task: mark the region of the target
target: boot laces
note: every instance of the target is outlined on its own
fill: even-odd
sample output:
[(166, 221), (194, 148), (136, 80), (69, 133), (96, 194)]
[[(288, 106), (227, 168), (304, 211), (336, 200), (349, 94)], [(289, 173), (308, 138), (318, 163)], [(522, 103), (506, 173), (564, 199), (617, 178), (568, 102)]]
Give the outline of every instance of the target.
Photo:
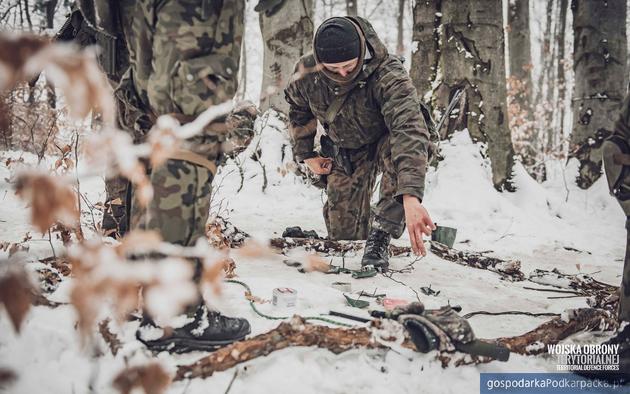
[(376, 254), (382, 256), (387, 252), (387, 248), (389, 241), (389, 234), (383, 231), (379, 230), (374, 230), (370, 232), (370, 233), (366, 242), (366, 254)]

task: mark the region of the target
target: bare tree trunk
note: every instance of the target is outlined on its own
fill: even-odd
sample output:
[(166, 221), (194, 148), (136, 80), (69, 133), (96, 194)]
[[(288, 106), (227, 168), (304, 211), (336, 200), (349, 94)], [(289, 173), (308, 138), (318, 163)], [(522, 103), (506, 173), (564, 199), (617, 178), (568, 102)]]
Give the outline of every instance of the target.
[(349, 16), (357, 16), (358, 14), (358, 10), (357, 1), (359, 0), (346, 0), (346, 14)]
[(442, 77), (434, 93), (437, 104), (441, 107), (445, 107), (456, 89), (465, 88), (465, 94), (460, 127), (467, 127), (473, 140), (487, 142), (487, 155), (491, 159), (493, 183), (497, 190), (514, 191), (511, 181), (514, 156), (514, 152), (507, 120), (506, 81), (504, 50), (502, 7), (502, 0), (475, 0), (466, 2), (442, 1), (442, 21), (439, 69)]
[(626, 2), (622, 0), (603, 1), (599, 0), (572, 0), (571, 5), (574, 23), (574, 59), (575, 82), (572, 105), (573, 121), (571, 140), (570, 157), (576, 157), (581, 163), (576, 181), (580, 188), (587, 189), (600, 177), (602, 168), (600, 147), (604, 139), (611, 134), (627, 84), (626, 53)]
[(546, 8), (546, 21), (541, 52), (542, 67), (539, 83), (536, 102), (540, 105), (541, 110), (538, 114), (538, 128), (548, 137), (547, 130), (551, 129), (551, 110), (550, 93), (553, 89), (552, 75), (553, 73), (553, 51), (552, 47), (553, 29), (553, 13), (554, 5), (557, 0), (548, 0)]
[(441, 24), (441, 0), (431, 0), (429, 1), (416, 1), (413, 10), (413, 30), (412, 37), (414, 48), (411, 61), (410, 75), (412, 79), (420, 97), (425, 99), (432, 94), (432, 85), (436, 78), (438, 68), (439, 54), (438, 50), (439, 42), (439, 28)]
[(29, 30), (33, 31), (33, 26), (30, 14), (29, 5), (28, 0), (24, 0), (24, 9), (27, 21), (28, 22)]
[(288, 106), (282, 93), (283, 88), (292, 74), (297, 60), (312, 49), (313, 25), (313, 0), (302, 0), (296, 4), (286, 4), (278, 11), (269, 17), (261, 13), (259, 19), (263, 40), (265, 44), (264, 52), (263, 75), (260, 106), (262, 111), (272, 108), (277, 111), (286, 115), (288, 111)]
[(531, 73), (532, 66), (531, 59), (530, 31), (529, 24), (529, 0), (508, 0), (508, 24), (509, 66), (510, 74), (507, 81), (508, 89), (508, 102), (509, 126), (515, 140), (515, 149), (521, 156), (524, 165), (530, 175), (541, 182), (545, 176), (544, 164), (537, 164), (540, 151), (535, 145), (534, 113), (531, 100), (533, 88)]
[(47, 21), (46, 26), (49, 30), (50, 29), (54, 28), (54, 12), (57, 4), (57, 0), (49, 0), (45, 2), (46, 23)]
[(549, 145), (547, 150), (551, 152), (558, 149), (563, 136), (565, 111), (566, 89), (566, 84), (565, 69), (566, 65), (565, 56), (565, 39), (568, 4), (568, 0), (559, 0), (559, 11), (558, 26), (556, 30), (556, 38), (557, 54), (556, 59), (557, 63), (556, 82), (558, 92), (556, 110), (555, 114), (556, 118), (553, 136), (551, 145)]
[(397, 48), (396, 50), (398, 55), (402, 56), (405, 52), (404, 37), (404, 20), (405, 0), (398, 0), (397, 30)]

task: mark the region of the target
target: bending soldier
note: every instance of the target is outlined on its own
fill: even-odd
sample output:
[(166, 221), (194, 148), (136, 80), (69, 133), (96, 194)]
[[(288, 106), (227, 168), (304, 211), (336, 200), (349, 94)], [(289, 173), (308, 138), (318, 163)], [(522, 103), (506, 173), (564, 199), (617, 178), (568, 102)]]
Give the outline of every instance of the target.
[[(327, 176), (326, 194), (328, 198), (323, 210), (329, 238), (334, 239), (367, 239), (362, 265), (373, 265), (381, 270), (388, 267), (388, 247), (391, 237), (397, 238), (402, 235), (406, 223), (414, 252), (425, 255), (422, 235), (429, 235), (435, 227), (422, 202), (429, 144), (429, 136), (424, 124), (416, 91), (408, 74), (397, 57), (390, 55), (368, 21), (359, 17), (335, 17), (327, 20), (318, 28), (314, 40), (314, 52), (301, 58), (296, 66), (296, 73), (284, 92), (289, 106), (290, 132), (295, 160), (306, 164), (313, 173)], [(318, 121), (322, 124), (326, 133), (321, 140), (322, 150), (330, 150), (329, 157), (323, 157), (313, 149)], [(378, 172), (382, 172), (379, 197), (370, 227), (370, 201)]]

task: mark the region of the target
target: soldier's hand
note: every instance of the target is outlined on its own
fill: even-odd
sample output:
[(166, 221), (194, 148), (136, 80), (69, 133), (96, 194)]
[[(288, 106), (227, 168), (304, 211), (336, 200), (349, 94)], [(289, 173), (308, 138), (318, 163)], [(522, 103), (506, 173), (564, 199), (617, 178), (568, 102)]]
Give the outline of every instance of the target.
[(332, 169), (332, 159), (328, 158), (320, 157), (313, 157), (315, 158), (305, 159), (304, 161), (310, 170), (314, 173), (318, 175), (326, 175), (331, 173)]
[(410, 195), (403, 195), (403, 203), (406, 223), (411, 242), (412, 248), (415, 254), (425, 256), (426, 254), (426, 250), (423, 241), (423, 235), (430, 236), (433, 229), (434, 231), (436, 227), (432, 221), (427, 210), (421, 204), (417, 197)]

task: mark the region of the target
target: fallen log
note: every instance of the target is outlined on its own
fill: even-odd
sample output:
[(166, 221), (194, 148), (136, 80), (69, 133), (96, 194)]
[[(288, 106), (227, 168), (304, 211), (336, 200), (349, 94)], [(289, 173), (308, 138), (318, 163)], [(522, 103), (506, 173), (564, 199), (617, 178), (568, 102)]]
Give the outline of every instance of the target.
[(431, 252), (444, 259), (458, 264), (480, 269), (488, 270), (497, 273), (503, 278), (512, 281), (521, 281), (525, 280), (525, 274), (520, 270), (521, 264), (519, 260), (503, 260), (498, 258), (486, 256), (480, 253), (463, 251), (456, 250), (438, 242), (430, 241), (430, 248)]
[(506, 346), (510, 351), (525, 355), (534, 355), (547, 352), (547, 345), (555, 344), (571, 335), (582, 331), (593, 330), (598, 330), (602, 331), (615, 329), (618, 323), (613, 314), (604, 310), (589, 308), (582, 308), (566, 311), (564, 316), (558, 317), (544, 323), (533, 330), (519, 336), (498, 338), (494, 342)]
[[(306, 323), (300, 316), (294, 316), (291, 321), (282, 323), (276, 328), (247, 340), (236, 342), (213, 353), (189, 365), (182, 365), (178, 367), (174, 380), (210, 377), (213, 373), (223, 371), (258, 357), (266, 356), (275, 351), (294, 346), (314, 346), (327, 349), (336, 355), (355, 348), (388, 348), (374, 340), (374, 332), (367, 328), (334, 328)], [(547, 352), (547, 344), (554, 344), (578, 332), (589, 330), (613, 330), (618, 324), (613, 314), (606, 311), (588, 308), (568, 310), (563, 317), (558, 317), (544, 323), (533, 330), (518, 336), (482, 340), (505, 346), (513, 352), (525, 355), (535, 355)], [(435, 355), (444, 368), (451, 364), (458, 366), (491, 362), (492, 358), (457, 353), (439, 352)], [(415, 351), (416, 349), (412, 342), (406, 339), (401, 345)], [(372, 325), (378, 326), (381, 321), (375, 320)], [(394, 338), (384, 338), (384, 340), (391, 340)]]
[[(288, 322), (282, 322), (276, 328), (247, 340), (237, 342), (220, 349), (190, 365), (179, 366), (174, 381), (199, 377), (203, 378), (210, 377), (213, 373), (226, 370), (239, 364), (262, 356), (266, 356), (275, 351), (294, 346), (315, 346), (327, 349), (336, 355), (355, 348), (385, 348), (385, 346), (375, 341), (373, 337), (373, 331), (367, 328), (333, 328), (321, 325), (315, 325), (307, 323), (299, 316), (295, 316)], [(416, 349), (412, 342), (405, 341), (402, 346), (412, 349)]]

